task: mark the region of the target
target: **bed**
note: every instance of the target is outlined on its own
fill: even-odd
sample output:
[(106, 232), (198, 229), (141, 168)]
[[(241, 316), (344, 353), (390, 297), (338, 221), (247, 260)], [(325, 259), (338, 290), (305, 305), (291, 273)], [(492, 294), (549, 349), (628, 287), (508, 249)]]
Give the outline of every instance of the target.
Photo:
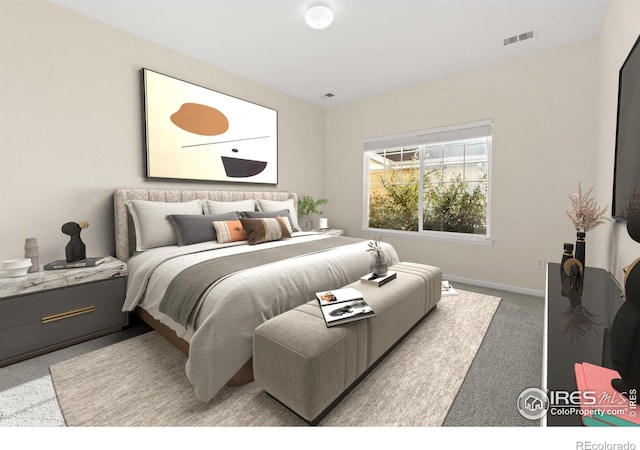
[[(257, 326), (275, 316), (313, 299), (315, 292), (340, 287), (355, 281), (369, 270), (368, 240), (301, 231), (297, 221), (297, 194), (292, 192), (137, 189), (121, 188), (114, 191), (116, 257), (128, 264), (127, 292), (123, 310), (134, 312), (188, 356), (185, 371), (198, 399), (209, 402), (225, 384), (240, 384), (252, 380), (252, 350), (253, 332)], [(387, 243), (382, 243), (392, 265), (400, 261), (395, 249)]]

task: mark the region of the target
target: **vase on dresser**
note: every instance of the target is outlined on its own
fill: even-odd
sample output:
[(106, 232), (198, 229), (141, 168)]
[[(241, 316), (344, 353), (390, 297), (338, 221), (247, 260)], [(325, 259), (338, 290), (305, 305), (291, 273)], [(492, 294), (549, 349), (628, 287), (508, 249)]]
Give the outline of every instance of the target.
[(575, 258), (581, 263), (583, 268), (586, 267), (585, 261), (585, 257), (586, 249), (585, 250), (586, 243), (585, 241), (586, 237), (586, 233), (583, 231), (577, 231), (576, 239), (575, 252)]
[(39, 257), (39, 249), (38, 245), (37, 238), (26, 238), (24, 248), (25, 252), (24, 257), (30, 259), (32, 264), (28, 271), (29, 273), (33, 272), (37, 272), (40, 270)]

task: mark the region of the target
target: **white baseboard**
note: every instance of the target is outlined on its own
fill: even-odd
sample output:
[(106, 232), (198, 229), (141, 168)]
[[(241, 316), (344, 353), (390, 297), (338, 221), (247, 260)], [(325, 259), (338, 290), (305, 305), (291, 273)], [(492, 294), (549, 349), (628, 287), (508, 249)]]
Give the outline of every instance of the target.
[(545, 290), (539, 290), (515, 286), (492, 282), (461, 277), (453, 275), (443, 274), (443, 279), (445, 279), (453, 282), (457, 282), (489, 288), (533, 296), (545, 298)]

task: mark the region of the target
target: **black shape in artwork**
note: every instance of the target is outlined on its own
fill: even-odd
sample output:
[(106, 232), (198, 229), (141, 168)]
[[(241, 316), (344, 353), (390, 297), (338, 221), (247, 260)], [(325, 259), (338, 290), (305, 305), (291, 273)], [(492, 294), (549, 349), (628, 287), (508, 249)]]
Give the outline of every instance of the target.
[(233, 178), (244, 178), (254, 176), (262, 172), (267, 167), (267, 162), (263, 161), (250, 160), (237, 158), (234, 158), (222, 156), (221, 158), (225, 169), (226, 175)]

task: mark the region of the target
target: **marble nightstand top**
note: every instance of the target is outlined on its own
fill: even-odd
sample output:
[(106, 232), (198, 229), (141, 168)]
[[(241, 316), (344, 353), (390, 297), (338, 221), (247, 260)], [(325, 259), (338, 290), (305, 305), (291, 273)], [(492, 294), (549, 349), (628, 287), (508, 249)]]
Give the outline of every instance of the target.
[(0, 270), (0, 298), (14, 296), (43, 291), (50, 289), (74, 285), (89, 282), (124, 276), (128, 273), (126, 264), (116, 258), (109, 256), (108, 260), (96, 266), (90, 267), (69, 269), (49, 270), (30, 273), (24, 276), (16, 277), (8, 277), (7, 273)]

